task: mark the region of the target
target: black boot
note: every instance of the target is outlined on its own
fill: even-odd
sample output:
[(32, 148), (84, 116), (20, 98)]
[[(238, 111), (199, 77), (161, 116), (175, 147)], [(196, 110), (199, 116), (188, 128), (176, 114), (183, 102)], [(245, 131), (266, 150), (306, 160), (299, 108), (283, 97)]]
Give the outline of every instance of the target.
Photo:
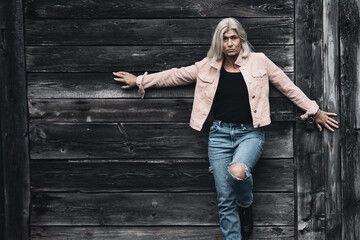
[(248, 206), (250, 207), (244, 208), (239, 206), (239, 214), (241, 226), (241, 230), (242, 236), (246, 237), (250, 236), (253, 230), (253, 224), (252, 209), (252, 205)]

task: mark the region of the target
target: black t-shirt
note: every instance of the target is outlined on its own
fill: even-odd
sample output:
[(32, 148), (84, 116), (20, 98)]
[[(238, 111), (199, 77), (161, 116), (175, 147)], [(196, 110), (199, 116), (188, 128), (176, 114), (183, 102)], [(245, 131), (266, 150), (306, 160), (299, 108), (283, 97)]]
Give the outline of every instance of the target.
[(214, 119), (219, 120), (230, 123), (252, 123), (253, 121), (250, 108), (247, 87), (241, 72), (227, 72), (222, 65), (219, 82), (214, 100), (215, 105), (214, 114)]

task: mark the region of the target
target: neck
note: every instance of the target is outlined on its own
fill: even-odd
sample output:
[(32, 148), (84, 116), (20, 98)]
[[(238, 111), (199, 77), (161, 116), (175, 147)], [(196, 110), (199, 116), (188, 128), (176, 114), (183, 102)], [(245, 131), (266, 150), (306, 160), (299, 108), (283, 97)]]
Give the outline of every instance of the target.
[(237, 68), (237, 65), (235, 63), (236, 59), (237, 61), (238, 55), (234, 55), (236, 56), (225, 56), (224, 63), (225, 64), (228, 66), (231, 66), (233, 68)]

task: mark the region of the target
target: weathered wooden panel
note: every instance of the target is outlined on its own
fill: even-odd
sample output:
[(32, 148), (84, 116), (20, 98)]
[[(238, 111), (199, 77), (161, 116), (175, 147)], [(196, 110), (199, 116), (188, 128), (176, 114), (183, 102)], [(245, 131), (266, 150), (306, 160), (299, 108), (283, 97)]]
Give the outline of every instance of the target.
[[(298, 230), (298, 240), (325, 239), (325, 216), (324, 183), (324, 164), (321, 133), (316, 130), (312, 131), (305, 131), (305, 125), (299, 122), (296, 126), (295, 137), (297, 144), (295, 146), (295, 157), (297, 165), (297, 206), (298, 214), (297, 218)], [(323, 92), (322, 71), (322, 20), (322, 1), (308, 1), (296, 1), (295, 14), (295, 64), (296, 68), (295, 77), (297, 85), (305, 92), (309, 98), (316, 100), (321, 108)]]
[[(79, 100), (75, 99), (51, 99), (47, 100), (41, 99), (31, 99), (29, 102), (29, 115), (32, 122), (44, 121), (49, 122), (96, 122), (149, 122), (153, 121), (162, 122), (188, 122), (190, 118), (190, 114), (192, 109), (193, 99), (140, 99), (136, 100), (116, 99), (83, 99)], [(275, 98), (270, 100), (272, 119), (274, 121), (295, 120), (295, 116), (293, 104), (287, 98)]]
[[(93, 72), (134, 71), (162, 71), (168, 68), (185, 66), (194, 64), (194, 62), (202, 60), (205, 56), (210, 46), (173, 46), (166, 48), (162, 46), (61, 46), (28, 46), (26, 49), (26, 63), (28, 72)], [(293, 46), (260, 46), (255, 48), (256, 51), (263, 52), (287, 73), (293, 71), (294, 50)]]
[[(135, 226), (148, 225), (178, 225), (202, 225), (202, 226), (218, 224), (218, 211), (216, 193), (93, 193), (89, 194), (79, 193), (39, 193), (34, 194), (32, 201), (32, 210), (31, 225), (44, 226), (50, 225), (57, 226), (66, 225), (79, 226), (83, 225), (104, 226), (137, 225)], [(254, 221), (254, 225), (292, 225), (294, 220), (294, 201), (293, 194), (289, 193), (258, 193), (254, 195), (254, 205), (253, 209)]]
[[(153, 44), (160, 45), (193, 45), (210, 44), (213, 33), (220, 19), (128, 19), (124, 20), (118, 19), (98, 19), (100, 20), (68, 19), (54, 20), (50, 19), (32, 20), (30, 19), (25, 21), (25, 27), (26, 45), (39, 45), (43, 44), (62, 45), (149, 45)], [(248, 37), (251, 44), (293, 44), (293, 32), (294, 26), (293, 19), (289, 18), (260, 18), (252, 19), (246, 18), (239, 20), (247, 31)]]
[(344, 102), (341, 104), (346, 104), (346, 109), (342, 111), (351, 115), (346, 117), (346, 128), (356, 129), (360, 130), (360, 45), (359, 41), (360, 37), (360, 2), (356, 0), (341, 0), (340, 7), (341, 5), (340, 34), (341, 66), (341, 82), (342, 94)]
[[(340, 130), (333, 128), (335, 132), (324, 130), (323, 147), (323, 156), (325, 168), (325, 201), (326, 239), (331, 240), (337, 240), (341, 239), (341, 210), (340, 206), (342, 205), (341, 194), (341, 172), (340, 149)], [(322, 54), (324, 62), (323, 76), (324, 88), (324, 110), (340, 114), (340, 109), (339, 88), (340, 84), (339, 73), (340, 68), (339, 61), (339, 26), (338, 24), (339, 18), (338, 14), (339, 10), (339, 1), (327, 1), (323, 3), (324, 18), (323, 16), (323, 32), (324, 36), (323, 45), (323, 52)]]
[(360, 239), (360, 146), (360, 113), (359, 109), (360, 75), (360, 71), (359, 67), (360, 61), (360, 45), (359, 41), (360, 33), (360, 5), (359, 1), (351, 0), (341, 0), (339, 4), (340, 8), (340, 21), (339, 25), (340, 37), (341, 76), (340, 80), (341, 104), (341, 134), (342, 138), (341, 153), (341, 166), (342, 172), (341, 176), (342, 184), (342, 199), (343, 203), (342, 216), (342, 239), (351, 240)]
[(122, 1), (104, 0), (85, 1), (77, 0), (56, 0), (52, 1), (42, 0), (34, 1), (28, 0), (24, 1), (25, 7), (25, 17), (28, 18), (123, 18), (173, 18), (199, 17), (226, 17), (230, 16), (239, 17), (291, 17), (293, 14), (294, 2), (291, 0), (251, 0), (246, 1), (228, 0), (224, 1), (220, 0), (203, 1), (199, 0), (185, 0), (181, 1), (173, 0), (137, 1), (136, 2), (129, 0)]
[[(121, 162), (94, 161), (78, 162), (68, 162), (40, 161), (31, 163), (31, 183), (32, 191), (62, 192), (69, 191), (95, 192), (148, 191), (215, 191), (213, 177), (208, 168), (209, 164), (207, 160), (194, 160), (185, 161), (157, 160), (146, 160), (135, 162), (132, 160)], [(294, 167), (292, 159), (261, 159), (254, 169), (253, 173), (254, 179), (254, 192), (268, 192), (272, 191), (283, 192), (292, 192), (294, 189)]]
[[(120, 88), (123, 85), (113, 80), (114, 76), (112, 73), (28, 73), (27, 77), (28, 85), (28, 97), (31, 98), (108, 98), (134, 98), (139, 99), (139, 95), (136, 88), (129, 90), (124, 90)], [(192, 98), (194, 93), (194, 84), (171, 88), (164, 88), (158, 89), (154, 88), (146, 89), (146, 93), (145, 98)], [(270, 97), (283, 97), (284, 95), (270, 85)], [(286, 73), (292, 81), (293, 79), (293, 73)], [(131, 72), (136, 75), (140, 75), (145, 72)], [(118, 71), (117, 67), (114, 71)]]
[(0, 2), (0, 166), (0, 176), (1, 180), (0, 195), (0, 239), (29, 239), (29, 219), (30, 215), (29, 211), (30, 199), (29, 164), (28, 129), (27, 114), (26, 81), (24, 46), (23, 11), (23, 2), (20, 0), (5, 0)]
[[(205, 240), (222, 239), (222, 235), (218, 226), (212, 227), (213, 226), (183, 227), (132, 227), (126, 226), (128, 227), (31, 227), (31, 239), (36, 240), (44, 239), (61, 240), (67, 240), (71, 239), (82, 240), (96, 240), (100, 239), (105, 240), (135, 240), (179, 240), (188, 239)], [(294, 227), (288, 226), (265, 227), (259, 226), (255, 226), (253, 232), (253, 233), (249, 239), (282, 239), (280, 240), (294, 239)]]
[[(187, 123), (169, 124), (158, 124), (114, 123), (91, 124), (57, 123), (32, 123), (30, 126), (30, 136), (31, 158), (36, 159), (60, 159), (69, 158), (73, 159), (104, 158), (110, 158), (114, 159), (125, 158), (207, 158), (207, 152), (208, 132), (204, 131), (198, 132), (190, 128)], [(266, 138), (265, 149), (262, 156), (266, 158), (292, 158), (293, 154), (293, 130), (291, 121), (284, 123), (274, 123), (266, 128)]]

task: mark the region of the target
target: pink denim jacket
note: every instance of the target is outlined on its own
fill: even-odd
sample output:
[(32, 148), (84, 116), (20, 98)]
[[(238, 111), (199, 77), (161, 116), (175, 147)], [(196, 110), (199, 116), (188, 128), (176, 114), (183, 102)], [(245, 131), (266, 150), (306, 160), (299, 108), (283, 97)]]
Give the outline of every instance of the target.
[[(296, 105), (306, 112), (300, 116), (303, 121), (310, 116), (315, 114), (319, 108), (316, 102), (311, 100), (289, 79), (285, 73), (268, 58), (265, 54), (252, 52), (249, 56), (244, 58), (239, 55), (235, 63), (239, 68), (243, 75), (249, 94), (249, 100), (254, 128), (265, 126), (271, 123), (270, 116), (269, 91), (269, 82), (285, 95)], [(216, 61), (211, 61), (208, 57), (190, 66), (178, 68), (174, 68), (161, 72), (150, 74), (139, 75), (136, 80), (141, 98), (144, 98), (146, 88), (155, 87), (166, 87), (191, 84), (196, 81), (193, 105), (190, 122), (190, 127), (196, 130), (200, 131), (207, 118), (211, 118), (211, 111), (218, 83), (222, 64), (222, 60)]]

